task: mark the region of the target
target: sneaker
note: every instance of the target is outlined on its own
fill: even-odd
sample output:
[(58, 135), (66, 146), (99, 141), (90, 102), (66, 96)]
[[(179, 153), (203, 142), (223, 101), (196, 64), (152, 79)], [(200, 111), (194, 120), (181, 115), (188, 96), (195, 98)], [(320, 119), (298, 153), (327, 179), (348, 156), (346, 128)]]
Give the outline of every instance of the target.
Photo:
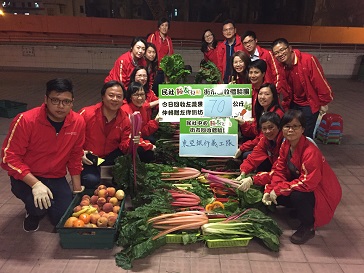
[(303, 244), (307, 242), (308, 240), (312, 239), (315, 235), (315, 231), (312, 227), (301, 225), (294, 234), (290, 237), (290, 241), (295, 244)]
[(25, 220), (24, 218), (23, 224), (23, 228), (25, 232), (34, 232), (38, 230), (39, 228), (39, 224), (40, 218), (37, 216), (30, 215), (29, 213), (26, 213)]

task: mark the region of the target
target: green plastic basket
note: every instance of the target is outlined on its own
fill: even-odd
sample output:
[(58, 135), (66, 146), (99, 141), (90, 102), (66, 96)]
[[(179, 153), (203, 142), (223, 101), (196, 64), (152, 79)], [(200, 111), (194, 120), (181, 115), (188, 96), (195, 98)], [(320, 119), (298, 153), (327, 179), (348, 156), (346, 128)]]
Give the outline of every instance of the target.
[(245, 237), (247, 238), (242, 238), (224, 239), (218, 239), (206, 240), (207, 247), (210, 248), (214, 248), (233, 247), (243, 247), (248, 245), (250, 241), (253, 237)]
[[(183, 244), (183, 234), (167, 234), (166, 237), (166, 243), (169, 244)], [(200, 236), (200, 233), (196, 233), (195, 235), (196, 237)]]

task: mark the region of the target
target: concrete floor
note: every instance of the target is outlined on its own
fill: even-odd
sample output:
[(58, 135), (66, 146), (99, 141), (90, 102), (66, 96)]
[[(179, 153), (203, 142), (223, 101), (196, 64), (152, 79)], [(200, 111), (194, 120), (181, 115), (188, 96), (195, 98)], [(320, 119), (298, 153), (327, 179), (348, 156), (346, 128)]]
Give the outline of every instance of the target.
[[(110, 250), (102, 250), (62, 249), (59, 242), (59, 235), (53, 232), (53, 227), (46, 218), (42, 220), (40, 228), (36, 233), (25, 233), (21, 227), (25, 212), (23, 204), (11, 194), (9, 180), (5, 171), (0, 170), (0, 273), (11, 272), (40, 272), (44, 273), (59, 272), (99, 272), (139, 272), (164, 273), (241, 272), (300, 273), (317, 272), (322, 273), (329, 272), (364, 273), (364, 214), (361, 209), (364, 202), (364, 134), (363, 118), (364, 83), (345, 79), (328, 79), (334, 91), (334, 101), (330, 105), (329, 112), (341, 114), (344, 120), (344, 135), (341, 145), (332, 144), (324, 145), (319, 143), (320, 148), (341, 182), (343, 193), (343, 198), (336, 211), (334, 219), (328, 225), (318, 229), (316, 237), (303, 246), (290, 244), (289, 237), (293, 231), (284, 211), (280, 209), (274, 217), (284, 231), (281, 240), (281, 251), (273, 254), (253, 239), (247, 247), (213, 249), (209, 249), (202, 244), (188, 245), (166, 245), (149, 257), (135, 261), (133, 270), (126, 271), (115, 266), (114, 254), (121, 250), (116, 247)], [(106, 75), (59, 72), (23, 72), (19, 71), (7, 72), (0, 71), (0, 98), (28, 103), (28, 109), (37, 106), (43, 101), (46, 81), (56, 77), (65, 77), (73, 80), (76, 92), (74, 109), (78, 110), (83, 106), (94, 104), (100, 100), (99, 91)], [(1, 143), (6, 135), (11, 119), (0, 118), (0, 139)]]

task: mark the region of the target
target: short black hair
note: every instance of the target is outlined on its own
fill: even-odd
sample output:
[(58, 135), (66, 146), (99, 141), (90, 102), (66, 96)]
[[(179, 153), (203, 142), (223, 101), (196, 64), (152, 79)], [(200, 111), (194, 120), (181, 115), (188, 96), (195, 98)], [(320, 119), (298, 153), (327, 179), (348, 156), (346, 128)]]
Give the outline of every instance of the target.
[(267, 64), (264, 60), (260, 59), (258, 59), (256, 60), (251, 62), (248, 67), (248, 72), (251, 68), (255, 67), (253, 68), (257, 68), (263, 73), (265, 73), (267, 69)]
[(73, 90), (73, 85), (71, 80), (61, 78), (57, 78), (55, 79), (49, 80), (46, 84), (46, 94), (47, 98), (52, 91), (56, 91), (58, 93), (69, 92), (72, 94), (72, 98), (74, 97)]
[(164, 17), (163, 17), (158, 20), (158, 24), (157, 27), (159, 28), (161, 24), (165, 23), (166, 21), (168, 24), (168, 30), (170, 27), (170, 20), (168, 18)]
[(300, 123), (303, 129), (304, 128), (306, 127), (306, 121), (305, 117), (302, 112), (302, 111), (294, 109), (289, 109), (288, 111), (284, 113), (284, 115), (281, 120), (280, 125), (280, 129), (284, 128), (283, 127), (294, 119), (296, 118)]
[(242, 36), (241, 35), (242, 40), (246, 38), (245, 37), (251, 36), (254, 40), (257, 39), (255, 32), (251, 31), (252, 30), (248, 30), (244, 32)]
[(280, 122), (281, 120), (279, 115), (275, 112), (266, 112), (265, 114), (260, 117), (259, 122), (259, 126), (261, 127), (263, 123), (268, 122), (268, 121), (274, 124), (279, 128), (280, 128)]
[(138, 91), (138, 90), (143, 89), (144, 92), (144, 90), (143, 85), (141, 83), (137, 82), (131, 82), (128, 87), (125, 98), (128, 103), (129, 103), (133, 100), (131, 100), (132, 95)]
[(120, 86), (122, 89), (123, 93), (123, 97), (125, 98), (126, 92), (124, 85), (120, 82), (115, 80), (111, 80), (111, 81), (106, 82), (103, 86), (101, 90), (101, 93), (100, 91), (102, 98), (105, 94), (107, 89), (114, 86)]
[(272, 43), (271, 48), (274, 49), (272, 48), (278, 44), (282, 44), (280, 43), (284, 44), (288, 47), (290, 46), (289, 41), (288, 43), (287, 39), (283, 38), (277, 38), (279, 39), (275, 39)]
[(225, 20), (222, 24), (223, 26), (227, 24), (232, 24), (235, 29), (235, 21), (231, 19), (229, 19)]
[(130, 46), (131, 48), (132, 49), (136, 43), (140, 41), (144, 43), (145, 47), (146, 50), (147, 46), (147, 43), (145, 39), (141, 37), (137, 37), (139, 36), (135, 37), (134, 37), (132, 41)]

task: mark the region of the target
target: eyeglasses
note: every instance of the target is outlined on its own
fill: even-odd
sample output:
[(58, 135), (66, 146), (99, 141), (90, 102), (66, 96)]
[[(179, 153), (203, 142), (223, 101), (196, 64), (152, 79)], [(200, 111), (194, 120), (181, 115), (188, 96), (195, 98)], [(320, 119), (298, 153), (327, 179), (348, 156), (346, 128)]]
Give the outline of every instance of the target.
[(252, 44), (254, 41), (254, 39), (251, 39), (246, 42), (243, 42), (244, 45)]
[(234, 29), (234, 27), (229, 28), (223, 29), (223, 32), (233, 31)]
[(146, 94), (144, 93), (135, 93), (131, 95), (136, 98), (141, 97), (145, 97)]
[(212, 37), (214, 35), (212, 34), (208, 34), (203, 37), (207, 38)]
[(288, 49), (288, 47), (284, 48), (281, 48), (280, 50), (273, 52), (274, 56), (277, 56), (283, 54), (286, 49)]
[(292, 126), (288, 125), (284, 125), (283, 128), (283, 130), (288, 131), (291, 129), (294, 131), (295, 131), (302, 127), (302, 125), (290, 125)]
[(59, 105), (60, 103), (64, 106), (70, 106), (73, 102), (73, 100), (65, 99), (66, 100), (61, 100), (57, 98), (54, 98), (48, 97), (53, 105)]

